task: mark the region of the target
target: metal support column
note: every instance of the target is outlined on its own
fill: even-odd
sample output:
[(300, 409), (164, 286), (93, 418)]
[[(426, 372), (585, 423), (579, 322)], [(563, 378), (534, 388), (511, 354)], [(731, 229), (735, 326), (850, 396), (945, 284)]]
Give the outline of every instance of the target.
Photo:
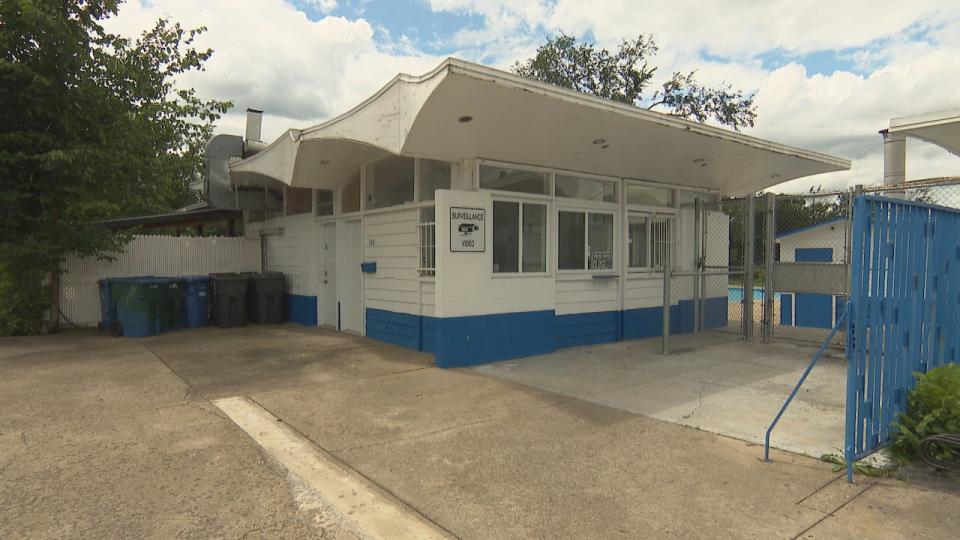
[(705, 254), (705, 241), (706, 235), (704, 234), (706, 223), (703, 201), (698, 195), (694, 203), (694, 217), (695, 215), (694, 236), (695, 272), (701, 275), (695, 276), (694, 295), (694, 307), (695, 305), (693, 333), (699, 333), (703, 328), (703, 304), (705, 285), (705, 279), (702, 274), (704, 272)]
[(754, 250), (755, 224), (755, 205), (754, 194), (750, 193), (746, 199), (744, 213), (745, 234), (744, 243), (744, 274), (742, 299), (743, 335), (744, 339), (749, 341), (753, 340), (754, 307), (753, 295), (754, 279), (754, 260), (755, 254)]
[(671, 305), (671, 278), (672, 270), (671, 265), (672, 247), (671, 242), (667, 242), (664, 246), (663, 273), (663, 301), (662, 324), (662, 355), (669, 355), (669, 344)]
[(764, 294), (763, 341), (769, 343), (773, 337), (774, 315), (774, 268), (776, 245), (775, 235), (776, 229), (776, 199), (774, 193), (766, 193), (766, 200), (765, 242), (764, 251), (765, 257)]

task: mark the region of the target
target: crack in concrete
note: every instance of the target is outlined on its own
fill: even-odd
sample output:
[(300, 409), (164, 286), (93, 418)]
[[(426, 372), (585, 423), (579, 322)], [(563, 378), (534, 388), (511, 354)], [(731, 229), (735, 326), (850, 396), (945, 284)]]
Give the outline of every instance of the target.
[(709, 383), (703, 383), (701, 391), (699, 392), (698, 403), (688, 414), (683, 416), (682, 419), (688, 419), (693, 417), (697, 410), (703, 406), (703, 398)]

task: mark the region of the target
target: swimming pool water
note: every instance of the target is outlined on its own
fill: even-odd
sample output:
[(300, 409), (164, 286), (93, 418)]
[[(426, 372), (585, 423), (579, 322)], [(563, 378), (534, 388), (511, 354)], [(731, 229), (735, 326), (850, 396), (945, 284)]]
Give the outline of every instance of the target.
[[(731, 302), (741, 302), (743, 299), (743, 287), (728, 287), (728, 300)], [(765, 292), (763, 288), (755, 287), (753, 290), (753, 297), (754, 301), (763, 301)], [(774, 294), (774, 300), (780, 300), (781, 293), (778, 292)]]

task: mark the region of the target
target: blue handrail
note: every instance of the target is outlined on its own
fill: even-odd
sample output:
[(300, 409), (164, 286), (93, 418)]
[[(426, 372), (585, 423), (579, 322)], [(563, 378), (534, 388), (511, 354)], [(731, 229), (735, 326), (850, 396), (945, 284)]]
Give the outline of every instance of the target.
[(770, 438), (772, 432), (775, 427), (812, 370), (836, 334), (843, 325), (849, 311), (849, 301), (845, 302), (843, 312), (827, 337), (822, 343), (804, 372), (774, 419), (766, 432), (764, 447), (764, 461), (769, 462)]

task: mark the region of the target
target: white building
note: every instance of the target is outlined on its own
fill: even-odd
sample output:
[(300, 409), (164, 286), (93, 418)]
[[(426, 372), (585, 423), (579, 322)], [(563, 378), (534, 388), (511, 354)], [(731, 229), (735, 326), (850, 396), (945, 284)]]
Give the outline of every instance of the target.
[[(776, 235), (776, 243), (779, 257), (778, 261), (782, 263), (847, 264), (849, 222), (847, 217), (839, 217), (824, 222), (787, 231)], [(778, 290), (780, 315), (779, 322), (780, 326), (792, 326), (829, 329), (833, 327), (841, 314), (845, 296), (834, 294), (811, 292), (784, 291)], [(802, 285), (806, 288), (815, 288), (814, 280), (820, 279), (816, 273), (809, 272)]]
[[(716, 210), (720, 195), (744, 195), (794, 178), (850, 168), (847, 160), (784, 145), (551, 86), (452, 58), (423, 76), (398, 75), (372, 97), (339, 117), (304, 130), (291, 130), (253, 156), (229, 163), (229, 181), (238, 193), (282, 194), (282, 210), (247, 212), (247, 233), (265, 237), (267, 267), (287, 273), (292, 318), (432, 352), (440, 366), (455, 366), (550, 352), (561, 347), (661, 335), (663, 266), (667, 245), (672, 246), (674, 268), (695, 268), (701, 258), (709, 266), (727, 266), (727, 217)], [(705, 326), (727, 324), (727, 284), (714, 281), (703, 293)], [(675, 286), (671, 306), (693, 301)], [(678, 316), (673, 322), (679, 332), (692, 325)]]

